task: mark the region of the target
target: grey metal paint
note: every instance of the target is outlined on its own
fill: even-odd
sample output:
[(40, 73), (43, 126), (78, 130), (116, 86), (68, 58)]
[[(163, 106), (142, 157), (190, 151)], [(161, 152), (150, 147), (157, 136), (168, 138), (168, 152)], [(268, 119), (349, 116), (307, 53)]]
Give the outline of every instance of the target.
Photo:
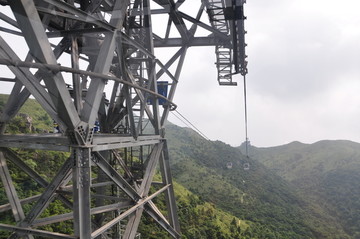
[[(237, 28), (233, 30), (231, 20), (222, 22), (227, 31), (222, 31), (214, 22), (206, 23), (199, 21), (204, 9), (209, 10), (215, 1), (211, 0), (204, 0), (195, 18), (178, 10), (184, 1), (136, 0), (113, 1), (109, 0), (86, 1), (28, 0), (13, 0), (7, 1), (14, 13), (15, 20), (0, 13), (0, 19), (20, 30), (2, 29), (24, 38), (30, 50), (25, 62), (21, 60), (0, 35), (0, 64), (8, 66), (15, 76), (13, 89), (5, 110), (0, 119), (0, 144), (6, 157), (18, 166), (45, 189), (44, 193), (25, 199), (16, 198), (16, 191), (7, 194), (15, 200), (8, 205), (0, 205), (0, 212), (13, 207), (15, 215), (21, 213), (21, 204), (36, 201), (30, 213), (17, 219), (20, 223), (16, 226), (0, 224), (0, 228), (23, 234), (46, 236), (50, 238), (108, 238), (108, 229), (119, 232), (119, 222), (127, 217), (129, 222), (123, 238), (134, 238), (141, 217), (144, 212), (149, 215), (174, 238), (180, 238), (180, 231), (170, 169), (169, 156), (163, 128), (170, 110), (177, 107), (172, 103), (188, 47), (195, 46), (221, 46), (227, 48), (231, 55), (234, 38), (236, 40), (238, 61), (245, 66), (243, 21), (236, 24)], [(4, 135), (6, 123), (14, 117), (31, 93), (45, 110), (60, 126), (61, 130), (60, 134)], [(54, 150), (72, 152), (72, 157), (65, 163), (50, 183), (45, 180), (36, 172), (26, 165), (23, 159), (8, 149), (13, 147), (43, 150)], [(75, 236), (37, 230), (36, 226), (70, 219), (74, 220)], [(74, 212), (43, 219), (37, 218), (54, 198), (58, 198), (69, 207), (74, 207)], [(129, 165), (132, 160), (125, 153), (142, 147), (151, 147), (153, 152), (146, 154), (140, 150), (146, 159), (142, 164), (143, 177), (139, 179)], [(164, 39), (153, 33), (151, 23), (153, 14), (161, 14), (169, 18)], [(169, 93), (164, 109), (160, 111), (157, 98), (165, 98), (157, 93), (157, 81), (166, 76), (171, 81)], [(127, 194), (117, 199), (126, 203), (103, 205), (104, 199), (110, 200), (118, 195), (109, 196), (102, 194), (107, 190), (97, 190), (96, 194), (91, 193), (90, 188), (100, 186), (115, 187), (117, 191)], [(166, 64), (161, 63), (154, 54), (155, 47), (181, 47)], [(153, 180), (154, 170), (159, 163), (163, 188), (149, 196), (150, 186)], [(165, 194), (169, 222), (151, 200), (161, 193)], [(95, 222), (90, 220), (92, 214), (101, 215), (103, 212), (124, 209), (106, 223), (101, 220)], [(97, 182), (93, 184), (91, 177), (92, 169), (96, 167), (103, 171), (112, 182)], [(104, 99), (103, 93), (105, 84), (110, 81), (115, 81), (109, 105)], [(225, 84), (233, 85), (231, 77), (232, 69), (240, 69), (229, 62), (230, 75), (219, 75), (219, 82), (226, 78)], [(57, 65), (59, 57), (66, 54), (71, 56), (71, 67)], [(71, 73), (74, 90), (70, 93), (63, 76), (64, 71)], [(210, 31), (211, 35), (207, 37), (195, 37), (196, 30), (201, 28)], [(93, 127), (98, 116), (103, 125), (103, 132), (95, 133)], [(145, 119), (150, 122), (151, 135), (144, 135), (143, 128)], [(169, 33), (173, 26), (181, 37), (171, 37)], [(62, 37), (57, 45), (49, 44), (52, 37)], [(8, 182), (6, 189), (11, 191), (13, 187), (10, 178), (3, 179)], [(159, 3), (163, 9), (151, 9), (154, 2)], [(80, 68), (80, 60), (88, 63), (86, 70)], [(91, 199), (100, 199), (95, 207), (91, 208)], [(188, 29), (184, 20), (191, 22), (192, 26)], [(66, 185), (72, 177), (74, 186)], [(124, 159), (119, 154), (119, 149), (124, 151)], [(125, 173), (120, 175), (118, 168), (123, 168)], [(175, 73), (170, 70), (176, 61)], [(230, 7), (223, 1), (219, 1), (223, 6)], [(104, 19), (105, 10), (110, 20)], [(71, 194), (73, 205), (67, 198)], [(33, 74), (30, 68), (38, 69)], [(151, 97), (153, 104), (147, 103)], [(15, 232), (11, 238), (18, 237)], [(236, 2), (241, 5), (244, 1)], [(222, 69), (218, 64), (218, 71)], [(0, 79), (7, 80), (6, 76)]]

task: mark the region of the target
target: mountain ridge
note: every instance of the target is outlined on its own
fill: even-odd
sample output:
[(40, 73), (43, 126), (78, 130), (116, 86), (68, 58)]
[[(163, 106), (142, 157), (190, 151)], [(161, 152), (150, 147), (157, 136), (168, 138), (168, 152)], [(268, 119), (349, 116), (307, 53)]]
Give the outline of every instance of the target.
[[(342, 238), (349, 238), (336, 221), (319, 211), (312, 213), (311, 209), (312, 205), (298, 196), (296, 191), (292, 189), (290, 185), (279, 176), (269, 172), (267, 168), (260, 163), (239, 153), (238, 149), (219, 141), (210, 141), (203, 138), (187, 129), (183, 129), (178, 126), (169, 124), (166, 128), (166, 136), (168, 140), (174, 178), (191, 191), (201, 196), (204, 200), (211, 201), (223, 210), (233, 212), (233, 214), (255, 222), (266, 231), (265, 235), (274, 235), (274, 238), (335, 238), (331, 235), (337, 234)], [(250, 164), (250, 169), (246, 170), (244, 166), (245, 162)], [(227, 168), (227, 163), (232, 163), (232, 169)], [(328, 226), (329, 221), (332, 225)]]
[[(345, 232), (352, 238), (360, 238), (360, 217), (358, 212), (360, 211), (360, 188), (356, 185), (360, 178), (360, 144), (356, 142), (348, 140), (322, 140), (312, 144), (292, 143), (280, 146), (269, 148), (257, 148), (251, 145), (251, 157), (255, 160), (262, 163), (271, 170), (293, 185), (297, 192), (304, 196), (318, 211), (328, 215), (334, 220), (338, 221)], [(239, 149), (244, 151), (244, 144)]]
[[(355, 222), (359, 224), (357, 211), (351, 211), (348, 218), (344, 217), (341, 207), (348, 211), (347, 203), (352, 203), (360, 193), (350, 187), (345, 187), (340, 191), (333, 185), (342, 184), (349, 184), (360, 179), (356, 174), (351, 173), (349, 178), (349, 171), (353, 171), (355, 167), (345, 167), (341, 170), (323, 170), (327, 177), (320, 177), (316, 182), (320, 185), (324, 185), (327, 191), (305, 196), (300, 194), (302, 189), (294, 187), (296, 181), (286, 180), (273, 169), (259, 159), (255, 160), (251, 154), (255, 148), (258, 155), (266, 154), (262, 161), (272, 162), (270, 156), (274, 157), (278, 155), (277, 149), (282, 149), (284, 155), (281, 159), (293, 159), (297, 152), (288, 154), (284, 147), (269, 149), (257, 149), (250, 145), (250, 159), (242, 154), (238, 149), (220, 141), (214, 141), (206, 140), (193, 130), (168, 123), (166, 127), (166, 136), (168, 143), (172, 172), (174, 176), (174, 180), (190, 191), (178, 195), (180, 221), (182, 222), (184, 238), (234, 238), (238, 239), (251, 238), (289, 238), (293, 239), (314, 238), (344, 239), (349, 238), (357, 238)], [(39, 110), (34, 111), (32, 106), (26, 105), (23, 109), (30, 115), (35, 113), (34, 122), (36, 130), (43, 130), (43, 123), (49, 131), (52, 127), (52, 121), (43, 111)], [(149, 224), (145, 223), (143, 233), (144, 238), (169, 238)], [(331, 207), (337, 202), (337, 195), (344, 201), (340, 208), (334, 208), (332, 213), (313, 201), (325, 196), (329, 199), (324, 206)], [(10, 123), (9, 129), (16, 131), (20, 129), (21, 117)], [(309, 146), (298, 142), (292, 142), (289, 147), (295, 149)], [(349, 223), (350, 227), (340, 225), (339, 220)], [(34, 166), (45, 167), (43, 164), (34, 162)], [(349, 160), (343, 163), (353, 162), (351, 156)], [(302, 162), (303, 158), (297, 159), (297, 163)], [(350, 156), (352, 150), (345, 150)], [(0, 106), (4, 105), (0, 96)], [(0, 199), (3, 193), (0, 186)], [(224, 213), (215, 211), (220, 208)], [(332, 164), (333, 168), (340, 165)], [(32, 105), (35, 100), (30, 100)], [(353, 207), (357, 208), (356, 202)], [(347, 199), (349, 193), (351, 197)]]
[[(360, 166), (360, 144), (349, 140), (322, 140), (311, 144), (306, 144), (296, 141), (280, 146), (265, 148), (259, 148), (252, 146), (250, 148), (250, 157), (252, 157), (263, 163), (264, 165), (277, 172), (277, 174), (289, 181), (308, 175), (315, 172), (326, 172), (336, 168)], [(304, 163), (305, 161), (308, 165), (303, 165), (303, 168), (298, 168), (300, 163)], [(239, 148), (242, 152), (244, 149), (244, 144)], [(292, 172), (290, 174), (286, 172)]]

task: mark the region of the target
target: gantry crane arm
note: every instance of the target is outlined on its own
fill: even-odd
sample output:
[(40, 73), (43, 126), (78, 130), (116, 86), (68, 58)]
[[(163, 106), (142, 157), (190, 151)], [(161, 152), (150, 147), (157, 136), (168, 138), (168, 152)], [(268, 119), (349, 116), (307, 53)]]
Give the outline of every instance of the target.
[(246, 44), (245, 41), (245, 36), (246, 32), (244, 28), (244, 21), (246, 18), (244, 14), (243, 6), (246, 0), (204, 0), (211, 24), (213, 28), (218, 30), (228, 36), (230, 41), (230, 45), (216, 44), (216, 51), (217, 61), (216, 63), (218, 71), (218, 80), (220, 85), (236, 85), (236, 82), (232, 82), (232, 75), (239, 73), (243, 75), (247, 75), (247, 63), (245, 51)]

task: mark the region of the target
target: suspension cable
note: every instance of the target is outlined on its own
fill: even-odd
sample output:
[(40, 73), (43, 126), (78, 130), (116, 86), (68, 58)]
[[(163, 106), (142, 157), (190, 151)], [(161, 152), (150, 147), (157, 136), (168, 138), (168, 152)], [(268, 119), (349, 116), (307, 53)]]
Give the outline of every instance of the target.
[(249, 141), (248, 136), (248, 123), (247, 106), (247, 92), (246, 81), (246, 77), (247, 76), (243, 75), (243, 79), (244, 95), (244, 108), (245, 126), (245, 144), (246, 156), (249, 157), (248, 148)]
[(175, 117), (176, 117), (188, 126), (190, 125), (186, 124), (188, 123), (192, 126), (189, 127), (192, 128), (196, 131), (203, 137), (207, 140), (211, 140), (203, 133), (193, 124), (184, 116), (177, 110), (175, 109), (174, 111), (181, 116), (187, 123), (183, 122), (185, 121), (182, 120), (171, 111), (169, 112), (172, 112)]

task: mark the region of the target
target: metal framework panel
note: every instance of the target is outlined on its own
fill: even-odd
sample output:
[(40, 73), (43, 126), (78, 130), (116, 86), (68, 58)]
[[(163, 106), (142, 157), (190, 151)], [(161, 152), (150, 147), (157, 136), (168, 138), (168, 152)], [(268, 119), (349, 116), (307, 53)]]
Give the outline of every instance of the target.
[[(1, 0), (0, 5), (0, 67), (5, 70), (0, 79), (11, 84), (12, 90), (0, 116), (0, 170), (2, 183), (6, 190), (8, 202), (0, 207), (0, 214), (11, 210), (14, 220), (13, 225), (0, 224), (0, 229), (9, 231), (9, 238), (16, 238), (40, 236), (48, 238), (121, 238), (136, 238), (140, 221), (144, 212), (148, 215), (174, 238), (180, 238), (180, 229), (170, 169), (169, 157), (164, 127), (169, 112), (177, 107), (173, 101), (188, 48), (196, 46), (212, 46), (216, 49), (219, 84), (235, 85), (231, 77), (234, 73), (246, 74), (243, 5), (245, 1), (220, 1), (212, 0), (198, 1), (199, 8), (194, 16), (181, 10), (185, 0), (39, 0)], [(55, 123), (54, 133), (8, 134), (7, 125), (16, 115), (29, 97), (35, 98)], [(68, 152), (68, 157), (56, 171), (50, 180), (43, 177), (46, 172), (38, 172), (28, 164), (17, 149)], [(13, 182), (7, 162), (19, 168), (31, 180), (42, 189), (41, 193), (23, 198), (18, 194)], [(156, 47), (175, 47), (178, 51), (163, 63), (153, 54)], [(73, 224), (71, 233), (45, 231), (41, 228), (60, 222), (68, 222)], [(44, 217), (43, 212), (56, 201), (71, 212)], [(163, 215), (152, 200), (160, 194), (165, 194), (167, 214)], [(160, 35), (152, 24), (154, 15), (168, 20), (163, 29), (164, 35)], [(157, 168), (162, 179), (161, 187), (152, 184)], [(197, 35), (199, 29), (206, 31), (208, 35)], [(24, 204), (31, 208), (25, 211)]]

